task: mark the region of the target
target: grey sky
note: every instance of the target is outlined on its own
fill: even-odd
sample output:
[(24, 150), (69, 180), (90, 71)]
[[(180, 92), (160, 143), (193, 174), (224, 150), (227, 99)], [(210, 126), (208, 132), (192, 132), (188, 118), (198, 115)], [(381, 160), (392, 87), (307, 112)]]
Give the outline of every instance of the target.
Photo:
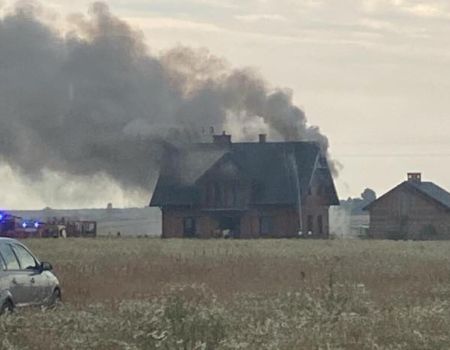
[[(322, 1), (318, 0), (251, 0), (229, 1), (207, 0), (180, 0), (140, 1), (106, 0), (114, 13), (142, 30), (151, 51), (165, 50), (179, 44), (197, 47), (207, 47), (212, 53), (224, 57), (235, 66), (251, 66), (259, 70), (272, 85), (293, 88), (295, 101), (305, 110), (310, 123), (318, 126), (329, 137), (332, 155), (343, 165), (337, 184), (340, 198), (359, 195), (365, 187), (372, 187), (379, 195), (404, 179), (407, 171), (421, 171), (424, 177), (450, 190), (450, 99), (447, 95), (450, 90), (450, 52), (448, 45), (450, 34), (450, 5), (449, 1), (359, 0)], [(0, 172), (12, 184), (0, 194), (1, 205), (18, 208), (50, 206), (106, 205), (107, 200), (122, 205), (138, 204), (116, 187), (104, 198), (88, 196), (74, 202), (52, 195), (51, 187), (67, 182), (51, 173), (45, 181), (35, 184), (19, 179), (8, 169), (3, 168)], [(64, 23), (63, 13), (86, 12), (90, 1), (47, 0), (44, 5), (50, 9), (48, 20)], [(93, 179), (92, 189), (103, 183), (103, 179)], [(67, 196), (78, 193), (75, 184)]]

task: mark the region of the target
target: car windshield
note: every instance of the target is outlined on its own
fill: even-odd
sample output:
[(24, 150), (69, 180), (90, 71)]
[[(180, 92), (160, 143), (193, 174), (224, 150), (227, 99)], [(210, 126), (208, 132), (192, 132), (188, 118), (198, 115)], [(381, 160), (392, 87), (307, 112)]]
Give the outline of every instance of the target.
[(17, 259), (10, 245), (4, 243), (0, 243), (0, 253), (2, 256), (6, 264), (7, 269), (10, 270), (16, 270), (20, 269), (20, 267)]

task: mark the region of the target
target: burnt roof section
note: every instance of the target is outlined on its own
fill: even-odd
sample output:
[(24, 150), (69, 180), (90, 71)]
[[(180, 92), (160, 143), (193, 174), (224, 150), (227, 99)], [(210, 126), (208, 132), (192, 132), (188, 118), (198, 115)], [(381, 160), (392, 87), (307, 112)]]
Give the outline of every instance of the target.
[(253, 186), (258, 189), (252, 196), (252, 204), (268, 205), (273, 204), (295, 204), (298, 199), (297, 188), (300, 187), (301, 194), (306, 195), (312, 178), (316, 171), (329, 185), (330, 191), (330, 204), (339, 204), (333, 181), (326, 160), (322, 157), (319, 146), (312, 142), (266, 142), (264, 143), (233, 143), (226, 145), (220, 145), (212, 143), (195, 144), (183, 150), (167, 155), (169, 158), (162, 170), (153, 194), (150, 206), (183, 205), (194, 205), (199, 204), (200, 198), (198, 182), (206, 172), (223, 162), (230, 162), (239, 169), (240, 176), (252, 182)]
[(424, 195), (438, 204), (449, 210), (450, 210), (450, 193), (444, 189), (437, 185), (432, 182), (423, 182), (404, 181), (399, 185), (376, 200), (365, 207), (364, 210), (369, 210), (373, 204), (377, 202), (384, 197), (395, 190), (400, 187), (406, 187), (410, 189), (415, 190)]

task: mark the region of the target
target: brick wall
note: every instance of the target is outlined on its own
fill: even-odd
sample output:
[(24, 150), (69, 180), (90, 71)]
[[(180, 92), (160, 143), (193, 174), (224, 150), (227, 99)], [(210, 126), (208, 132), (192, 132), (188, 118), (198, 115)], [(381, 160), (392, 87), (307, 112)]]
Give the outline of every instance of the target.
[[(299, 229), (298, 210), (296, 206), (265, 206), (247, 210), (240, 215), (240, 238), (247, 238), (272, 237), (274, 238), (297, 237)], [(184, 218), (191, 217), (195, 219), (196, 232), (195, 236), (199, 238), (207, 238), (220, 237), (219, 222), (218, 218), (220, 215), (227, 216), (232, 214), (222, 214), (211, 212), (203, 211), (197, 208), (168, 207), (162, 209), (162, 238), (180, 238), (184, 236)], [(316, 238), (327, 238), (329, 230), (328, 207), (320, 205), (303, 206), (303, 222), (306, 224), (309, 215), (313, 217), (313, 228), (311, 237), (305, 234), (305, 237)], [(269, 218), (270, 222), (270, 231), (261, 234), (261, 218)], [(318, 231), (318, 218), (319, 214), (322, 218), (322, 235)], [(232, 215), (239, 215), (236, 212)]]

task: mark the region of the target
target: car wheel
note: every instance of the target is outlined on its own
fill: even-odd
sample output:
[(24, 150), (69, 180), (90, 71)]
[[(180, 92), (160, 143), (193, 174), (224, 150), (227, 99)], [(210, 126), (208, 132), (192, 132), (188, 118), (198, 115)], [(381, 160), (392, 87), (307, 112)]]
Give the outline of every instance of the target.
[(0, 308), (0, 315), (8, 314), (13, 312), (14, 306), (10, 299), (7, 299)]
[(60, 289), (59, 290), (58, 288), (54, 290), (48, 302), (48, 306), (51, 307), (55, 307), (62, 302), (62, 297)]

